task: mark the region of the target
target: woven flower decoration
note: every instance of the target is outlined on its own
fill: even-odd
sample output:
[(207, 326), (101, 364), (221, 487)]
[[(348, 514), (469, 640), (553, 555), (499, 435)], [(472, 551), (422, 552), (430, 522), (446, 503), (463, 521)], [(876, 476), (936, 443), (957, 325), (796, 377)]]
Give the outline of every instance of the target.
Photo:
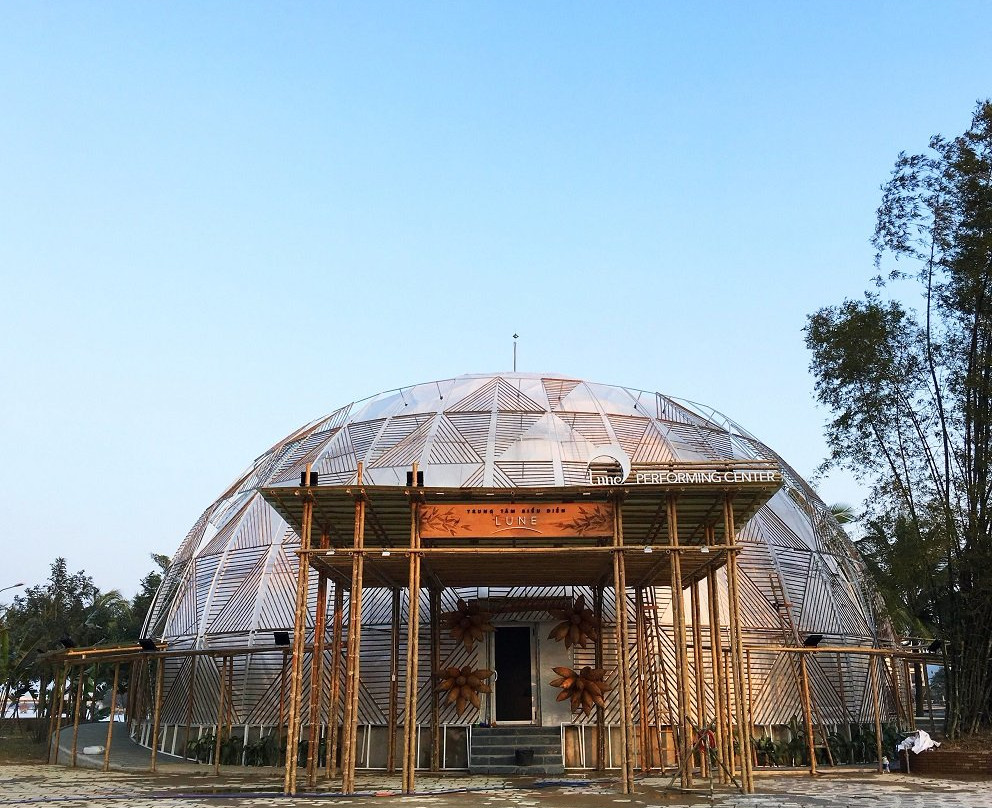
[(480, 693), (491, 693), (491, 686), (484, 681), (491, 677), (493, 672), (488, 669), (482, 669), (474, 670), (470, 665), (461, 668), (451, 667), (433, 675), (440, 680), (439, 689), (448, 693), (447, 703), (455, 703), (457, 714), (461, 715), (468, 704), (472, 704), (476, 709), (480, 708)]
[(604, 694), (614, 688), (615, 684), (609, 684), (604, 681), (606, 674), (605, 669), (594, 669), (586, 665), (579, 672), (564, 666), (559, 666), (552, 669), (559, 677), (549, 682), (553, 686), (561, 688), (561, 692), (557, 695), (557, 701), (570, 700), (573, 713), (581, 709), (587, 717), (594, 706), (606, 707)]
[(580, 595), (570, 608), (551, 610), (551, 614), (562, 621), (552, 629), (548, 638), (560, 641), (564, 640), (566, 648), (576, 645), (585, 649), (587, 640), (597, 640), (599, 636), (600, 622), (591, 609), (586, 608), (584, 595)]
[(453, 637), (462, 643), (467, 651), (471, 651), (476, 641), (481, 640), (485, 633), (494, 631), (490, 621), (491, 617), (489, 613), (482, 611), (476, 602), (467, 602), (458, 598), (456, 610), (441, 615)]

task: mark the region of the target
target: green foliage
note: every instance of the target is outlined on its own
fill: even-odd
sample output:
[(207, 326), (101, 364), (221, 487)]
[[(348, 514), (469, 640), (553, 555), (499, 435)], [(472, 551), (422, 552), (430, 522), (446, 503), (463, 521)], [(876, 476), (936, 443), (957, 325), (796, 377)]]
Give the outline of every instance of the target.
[[(988, 664), (992, 635), (992, 102), (978, 103), (969, 130), (955, 138), (933, 137), (925, 154), (900, 155), (881, 199), (873, 242), (878, 250), (876, 288), (859, 299), (820, 309), (808, 318), (806, 334), (818, 400), (832, 412), (826, 432), (831, 453), (825, 465), (844, 466), (873, 485), (866, 531), (859, 544), (888, 609), (902, 632), (940, 635), (948, 664), (948, 735), (975, 731), (992, 716), (992, 669)], [(902, 304), (907, 289), (923, 303), (919, 314)]]

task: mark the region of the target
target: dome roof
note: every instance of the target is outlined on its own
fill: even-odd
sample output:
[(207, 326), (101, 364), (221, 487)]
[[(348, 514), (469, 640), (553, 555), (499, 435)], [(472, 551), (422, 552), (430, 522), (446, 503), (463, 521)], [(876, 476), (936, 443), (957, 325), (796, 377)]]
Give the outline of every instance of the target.
[(469, 488), (549, 487), (584, 484), (592, 461), (608, 457), (621, 464), (770, 459), (780, 465), (785, 485), (741, 530), (743, 570), (752, 569), (748, 596), (766, 605), (765, 629), (780, 629), (768, 580), (770, 570), (779, 570), (788, 600), (797, 606), (801, 629), (842, 637), (872, 638), (875, 631), (869, 596), (864, 587), (863, 562), (814, 491), (769, 448), (716, 411), (661, 394), (554, 375), (503, 373), (467, 375), (405, 387), (348, 404), (296, 431), (264, 453), (202, 515), (179, 547), (149, 615), (145, 635), (166, 636), (175, 647), (223, 643), (225, 637), (251, 638), (255, 633), (293, 625), (297, 535), (259, 493), (260, 488), (299, 485), (301, 471), (310, 463), (322, 486), (354, 482), (360, 461), (367, 485), (403, 485), (414, 461), (418, 463), (428, 487)]
[(300, 471), (310, 462), (324, 484), (348, 484), (355, 479), (358, 461), (364, 464), (363, 481), (371, 485), (403, 485), (414, 461), (418, 463), (429, 486), (510, 488), (520, 486), (561, 486), (585, 482), (587, 463), (600, 455), (647, 463), (768, 458), (767, 450), (729, 420), (713, 411), (657, 393), (588, 382), (568, 377), (518, 373), (468, 375), (401, 388), (350, 404), (292, 434), (263, 455), (242, 479), (253, 485), (299, 485)]

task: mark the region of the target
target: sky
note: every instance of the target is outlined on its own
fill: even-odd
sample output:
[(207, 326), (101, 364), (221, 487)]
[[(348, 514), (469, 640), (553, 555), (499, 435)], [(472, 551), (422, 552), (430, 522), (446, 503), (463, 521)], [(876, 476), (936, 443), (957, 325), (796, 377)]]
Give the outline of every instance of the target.
[[(132, 595), (155, 553), (172, 554), (201, 512), (262, 452), (307, 421), (379, 391), (464, 373), (511, 370), (513, 334), (518, 333), (518, 368), (661, 392), (713, 406), (770, 445), (803, 475), (811, 476), (827, 452), (802, 331), (808, 313), (862, 293), (874, 272), (870, 240), (880, 189), (900, 151), (921, 151), (932, 134), (964, 132), (977, 101), (992, 95), (991, 5), (986, 2), (396, 2), (0, 2), (0, 585), (42, 583), (56, 555), (93, 576), (98, 586)], [(858, 503), (865, 491), (851, 474), (834, 473), (818, 483), (824, 501)]]

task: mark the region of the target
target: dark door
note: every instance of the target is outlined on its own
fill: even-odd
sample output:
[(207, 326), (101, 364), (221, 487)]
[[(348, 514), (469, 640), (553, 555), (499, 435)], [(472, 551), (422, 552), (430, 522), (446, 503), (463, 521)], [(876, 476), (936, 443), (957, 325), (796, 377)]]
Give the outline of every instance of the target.
[(531, 627), (522, 627), (496, 627), (495, 632), (495, 643), (494, 662), (497, 675), (495, 687), (496, 722), (533, 721), (533, 699), (531, 675)]

